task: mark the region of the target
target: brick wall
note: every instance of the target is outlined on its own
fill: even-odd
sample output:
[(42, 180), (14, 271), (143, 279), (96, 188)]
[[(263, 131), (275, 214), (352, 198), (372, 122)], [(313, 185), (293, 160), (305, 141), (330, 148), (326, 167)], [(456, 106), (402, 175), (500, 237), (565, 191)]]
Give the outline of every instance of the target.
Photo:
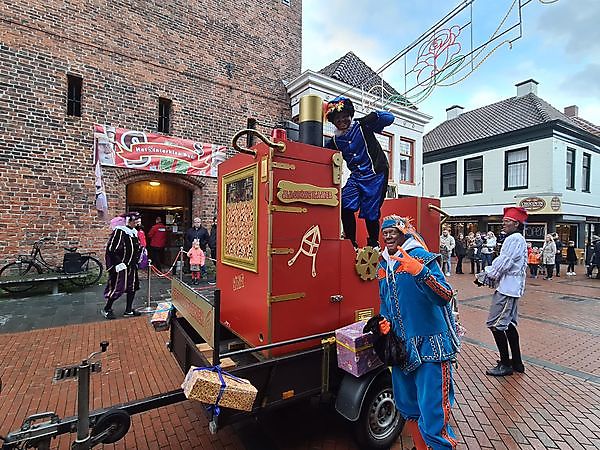
[[(28, 252), (32, 241), (41, 236), (51, 236), (54, 240), (55, 258), (60, 256), (62, 246), (79, 241), (82, 248), (102, 253), (110, 228), (97, 218), (94, 206), (94, 177), (92, 163), (92, 128), (94, 123), (108, 123), (114, 126), (153, 132), (157, 131), (158, 97), (165, 97), (173, 100), (170, 135), (229, 146), (232, 134), (245, 126), (247, 117), (257, 117), (261, 122), (274, 123), (290, 116), (289, 102), (282, 80), (288, 80), (300, 73), (301, 53), (301, 0), (294, 0), (287, 7), (280, 0), (167, 2), (121, 1), (103, 2), (50, 0), (46, 1), (1, 0), (0, 7), (0, 203), (5, 211), (0, 216), (0, 265), (12, 255)], [(216, 181), (208, 178), (192, 180), (175, 175), (163, 175), (194, 192), (192, 214), (211, 219), (216, 201)], [(111, 212), (122, 212), (126, 205), (126, 183), (147, 178), (149, 173), (104, 167), (104, 173)], [(82, 117), (67, 117), (66, 112), (67, 73), (83, 77)]]

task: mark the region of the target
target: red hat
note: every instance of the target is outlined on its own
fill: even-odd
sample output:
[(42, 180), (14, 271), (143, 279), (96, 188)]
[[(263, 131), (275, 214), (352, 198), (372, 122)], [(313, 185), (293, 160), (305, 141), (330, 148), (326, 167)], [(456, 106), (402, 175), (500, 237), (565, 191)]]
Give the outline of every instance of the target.
[(526, 210), (522, 207), (504, 207), (504, 217), (523, 224), (527, 220), (528, 214)]

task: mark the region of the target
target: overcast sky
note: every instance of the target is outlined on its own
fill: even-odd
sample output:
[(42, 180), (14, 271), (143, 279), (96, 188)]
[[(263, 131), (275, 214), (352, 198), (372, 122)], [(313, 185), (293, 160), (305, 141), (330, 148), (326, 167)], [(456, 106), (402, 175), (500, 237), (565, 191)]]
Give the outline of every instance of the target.
[[(463, 81), (447, 87), (437, 87), (428, 98), (417, 105), (420, 110), (434, 117), (426, 130), (445, 120), (447, 107), (457, 104), (470, 110), (514, 96), (516, 92), (515, 84), (532, 78), (539, 82), (537, 95), (562, 112), (565, 106), (579, 105), (579, 116), (600, 125), (600, 0), (532, 0), (522, 10), (522, 37), (514, 41), (511, 49), (507, 44), (501, 45)], [(378, 69), (412, 42), (456, 6), (465, 3), (458, 0), (382, 0), (378, 2), (363, 0), (303, 0), (303, 69), (319, 70), (351, 50), (374, 70)], [(470, 52), (471, 38), (470, 27), (466, 26), (472, 14), (472, 33), (473, 47), (484, 44), (500, 25), (500, 32), (518, 23), (518, 9), (510, 7), (519, 0), (474, 0), (472, 8), (467, 8), (445, 26), (459, 25), (463, 27), (457, 40), (462, 54)], [(405, 67), (413, 67), (418, 61), (418, 53), (416, 49), (383, 72), (382, 77), (402, 93), (405, 85), (410, 88), (416, 84), (415, 80), (404, 76)], [(505, 39), (512, 39), (518, 36), (519, 26), (502, 38), (486, 46), (479, 56), (479, 61)], [(464, 71), (448, 79), (447, 83), (455, 82), (469, 71), (468, 66)]]

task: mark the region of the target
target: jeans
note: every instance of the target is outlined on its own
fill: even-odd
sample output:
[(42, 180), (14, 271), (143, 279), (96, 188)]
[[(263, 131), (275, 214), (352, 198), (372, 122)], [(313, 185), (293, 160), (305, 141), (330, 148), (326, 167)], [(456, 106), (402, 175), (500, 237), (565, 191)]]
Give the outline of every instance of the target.
[(492, 253), (482, 253), (481, 256), (481, 260), (482, 270), (487, 266), (492, 264)]

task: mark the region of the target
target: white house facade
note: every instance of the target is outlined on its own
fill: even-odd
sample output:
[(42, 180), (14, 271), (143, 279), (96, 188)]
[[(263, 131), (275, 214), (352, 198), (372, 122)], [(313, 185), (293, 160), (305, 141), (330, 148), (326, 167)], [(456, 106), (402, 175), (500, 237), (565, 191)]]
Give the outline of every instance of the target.
[[(409, 196), (423, 196), (422, 179), (422, 170), (423, 138), (424, 126), (431, 120), (431, 116), (425, 114), (413, 108), (403, 106), (398, 103), (382, 100), (381, 96), (364, 92), (356, 87), (320, 72), (315, 72), (308, 70), (287, 84), (287, 89), (291, 100), (292, 116), (298, 117), (300, 99), (306, 95), (318, 95), (325, 101), (330, 100), (339, 95), (343, 95), (351, 99), (354, 104), (356, 111), (355, 118), (363, 116), (374, 110), (385, 109), (395, 116), (394, 123), (386, 128), (377, 137), (387, 155), (390, 168), (390, 175), (388, 193), (388, 197)], [(333, 136), (333, 125), (325, 121), (324, 126), (324, 138)], [(350, 58), (355, 65), (356, 70), (357, 57), (351, 53), (337, 61)], [(359, 66), (364, 72), (366, 66)], [(345, 170), (345, 177), (349, 172)], [(358, 59), (358, 64), (363, 63)]]
[(517, 85), (517, 96), (473, 111), (462, 113), (460, 107), (448, 108), (449, 119), (424, 136), (424, 195), (441, 198), (442, 209), (450, 215), (448, 222), (454, 234), (478, 230), (500, 232), (503, 207), (510, 205), (523, 206), (529, 211), (529, 218), (525, 232), (526, 239), (534, 244), (542, 242), (546, 233), (557, 232), (564, 243), (572, 239), (580, 249), (595, 234), (600, 234), (600, 129), (576, 117), (576, 108), (569, 107), (564, 115), (537, 96), (537, 82), (530, 80)]

